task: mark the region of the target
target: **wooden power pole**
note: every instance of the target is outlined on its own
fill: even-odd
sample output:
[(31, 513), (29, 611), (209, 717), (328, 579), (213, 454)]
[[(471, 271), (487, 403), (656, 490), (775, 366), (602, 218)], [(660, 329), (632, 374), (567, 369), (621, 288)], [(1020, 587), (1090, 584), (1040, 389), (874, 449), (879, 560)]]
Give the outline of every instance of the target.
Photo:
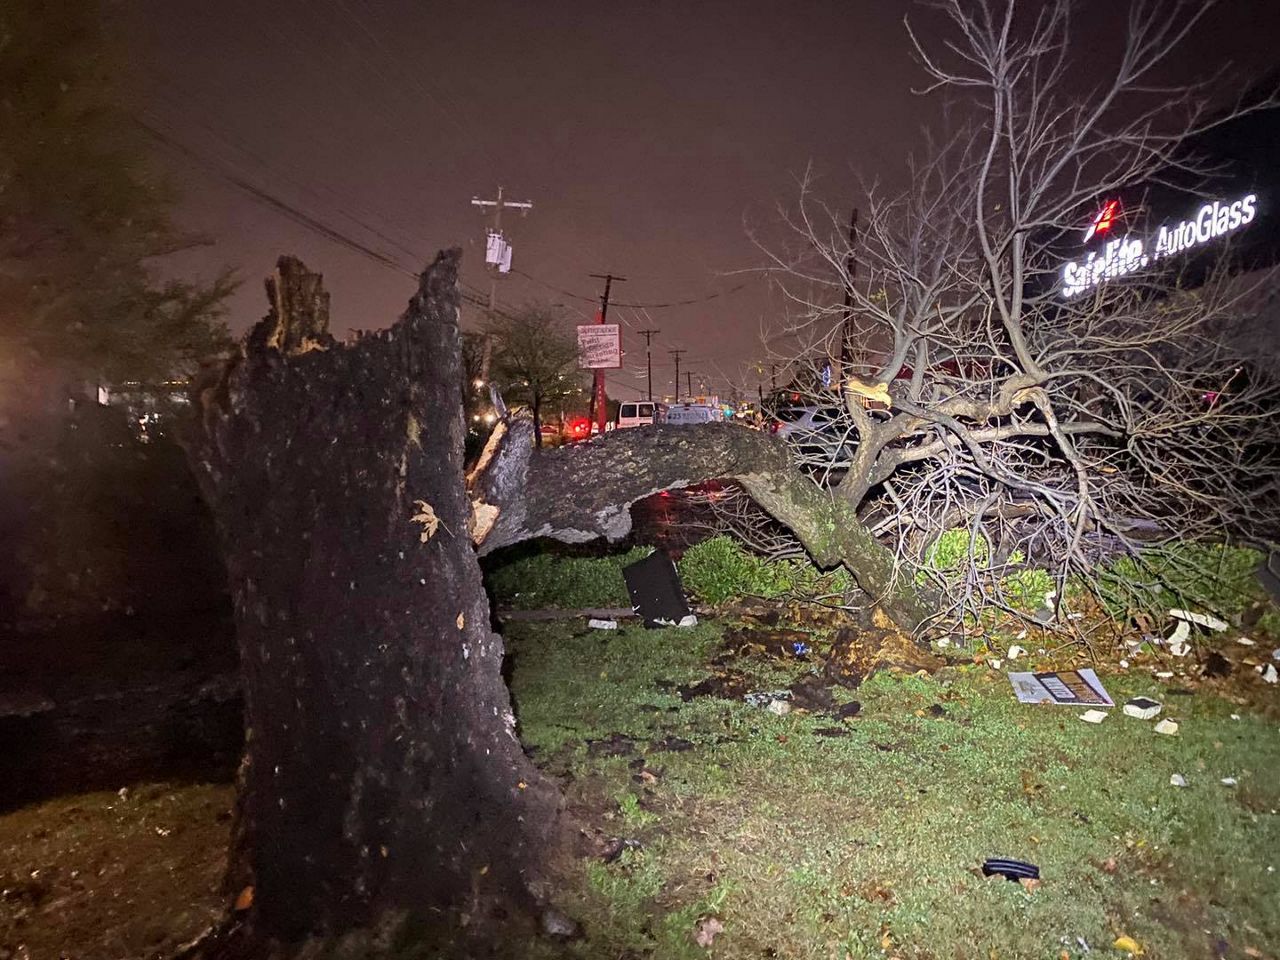
[[(598, 433), (604, 434), (607, 417), (607, 401), (604, 368), (597, 368), (594, 372), (592, 403), (594, 410), (594, 418), (597, 425)], [(597, 317), (597, 324), (604, 324), (606, 320), (612, 281), (626, 282), (626, 278), (607, 273), (603, 275), (591, 274), (592, 278), (602, 279), (606, 282), (601, 301), (601, 308)]]

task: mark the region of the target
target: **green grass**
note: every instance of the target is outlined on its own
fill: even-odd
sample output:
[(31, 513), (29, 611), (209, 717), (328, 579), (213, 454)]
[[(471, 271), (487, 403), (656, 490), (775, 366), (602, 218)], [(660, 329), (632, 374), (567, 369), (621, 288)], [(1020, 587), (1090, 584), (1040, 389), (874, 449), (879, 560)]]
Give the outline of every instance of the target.
[[(1280, 873), (1280, 782), (1280, 743), (1274, 720), (1203, 691), (1182, 697), (1138, 676), (1104, 677), (1114, 699), (1151, 693), (1183, 724), (1179, 737), (1167, 738), (1116, 710), (1101, 727), (1081, 723), (1072, 709), (1018, 705), (1004, 676), (968, 667), (945, 679), (876, 677), (856, 692), (864, 710), (850, 722), (795, 713), (780, 718), (737, 702), (702, 697), (683, 704), (672, 686), (705, 677), (719, 629), (586, 631), (564, 626), (518, 625), (508, 630), (522, 737), (549, 771), (567, 777), (569, 800), (599, 811), (600, 830), (643, 842), (612, 864), (584, 860), (561, 904), (585, 925), (588, 939), (567, 948), (569, 956), (683, 958), (709, 955), (691, 939), (698, 918), (714, 912), (726, 927), (708, 952), (720, 958), (1047, 958), (1083, 956), (1077, 936), (1106, 958), (1117, 935), (1134, 936), (1153, 959), (1212, 955), (1216, 940), (1265, 951), (1280, 943)], [(1026, 858), (1042, 867), (1043, 886), (1036, 891), (976, 874), (989, 856)], [(737, 662), (731, 667), (755, 671), (761, 689), (784, 683), (807, 665)], [(604, 757), (586, 745), (615, 735), (635, 743), (631, 754)], [(682, 753), (657, 748), (672, 735), (694, 743)], [(1168, 784), (1174, 772), (1190, 781), (1184, 790)], [(814, 731), (840, 726), (846, 736), (819, 736)], [(559, 955), (542, 942), (532, 956)], [(1218, 782), (1228, 775), (1240, 780), (1234, 790)], [(657, 780), (637, 777), (640, 762)]]

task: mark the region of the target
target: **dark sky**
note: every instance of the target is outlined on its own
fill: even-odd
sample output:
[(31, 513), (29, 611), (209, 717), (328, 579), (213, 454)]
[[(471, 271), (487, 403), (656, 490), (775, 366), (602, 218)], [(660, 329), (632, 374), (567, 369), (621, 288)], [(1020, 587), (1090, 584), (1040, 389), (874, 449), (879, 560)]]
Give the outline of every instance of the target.
[[(499, 281), (498, 300), (514, 306), (534, 298), (564, 304), (589, 319), (600, 283), (587, 275), (610, 271), (630, 278), (614, 288), (615, 301), (654, 304), (703, 299), (693, 305), (610, 311), (624, 326), (625, 368), (609, 375), (611, 395), (632, 399), (644, 390), (642, 327), (655, 327), (655, 392), (671, 390), (670, 347), (684, 348), (681, 366), (722, 391), (732, 379), (754, 392), (760, 330), (773, 308), (760, 278), (741, 272), (761, 262), (744, 229), (744, 217), (768, 226), (778, 203), (795, 203), (797, 176), (812, 162), (827, 200), (845, 207), (855, 194), (854, 172), (900, 185), (906, 154), (936, 107), (910, 92), (923, 77), (910, 55), (901, 17), (913, 5), (883, 0), (765, 2), (516, 0), (504, 2), (401, 0), (132, 0), (117, 9), (128, 42), (141, 111), (150, 122), (206, 161), (160, 150), (182, 193), (179, 222), (215, 241), (168, 264), (175, 273), (209, 275), (228, 263), (246, 280), (232, 304), (231, 323), (238, 332), (265, 312), (261, 281), (279, 253), (293, 252), (325, 275), (333, 299), (335, 331), (386, 326), (404, 309), (413, 280), (319, 235), (229, 185), (221, 175), (235, 175), (413, 270), (443, 246), (464, 246), (464, 281), (488, 291), (482, 260), (485, 218), (468, 201), (505, 186), (508, 197), (535, 202), (528, 218), (506, 215), (516, 268), (537, 280), (512, 275)], [(1192, 70), (1232, 61), (1241, 83), (1275, 65), (1276, 14), (1271, 4), (1231, 0), (1209, 15), (1183, 62)], [(1103, 55), (1120, 3), (1090, 0), (1083, 12), (1091, 55)]]

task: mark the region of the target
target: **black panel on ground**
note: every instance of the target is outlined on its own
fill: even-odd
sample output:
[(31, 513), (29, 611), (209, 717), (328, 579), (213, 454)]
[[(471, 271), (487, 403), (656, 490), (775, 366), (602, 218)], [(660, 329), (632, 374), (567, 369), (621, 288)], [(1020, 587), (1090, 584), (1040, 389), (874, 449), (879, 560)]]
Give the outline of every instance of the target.
[(656, 551), (646, 558), (623, 568), (622, 572), (631, 598), (633, 607), (643, 618), (646, 627), (662, 626), (658, 621), (677, 623), (690, 614), (676, 567), (670, 556), (661, 551)]

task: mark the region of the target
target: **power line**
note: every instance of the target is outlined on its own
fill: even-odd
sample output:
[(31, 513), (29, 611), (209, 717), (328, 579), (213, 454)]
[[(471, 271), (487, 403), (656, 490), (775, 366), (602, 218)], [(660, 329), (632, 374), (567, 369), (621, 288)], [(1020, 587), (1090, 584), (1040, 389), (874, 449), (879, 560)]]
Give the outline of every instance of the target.
[[(199, 166), (243, 192), (259, 203), (303, 227), (336, 244), (367, 258), (384, 267), (417, 281), (420, 276), (419, 272), (351, 237), (341, 231), (238, 175), (222, 169), (218, 163), (161, 131), (140, 117), (134, 116), (134, 120), (145, 131), (162, 144), (194, 161)], [(488, 302), (483, 296), (459, 283), (460, 299), (487, 310)], [(494, 314), (505, 319), (512, 319), (511, 314), (494, 306)]]
[[(743, 282), (728, 290), (715, 293), (704, 297), (660, 303), (644, 303), (614, 302), (613, 306), (638, 309), (649, 309), (666, 308), (701, 304), (721, 297), (730, 295), (746, 287), (749, 283)], [(598, 298), (576, 293), (539, 279), (524, 271), (513, 269), (510, 272), (521, 276), (546, 288), (565, 296), (589, 302), (595, 302)]]

